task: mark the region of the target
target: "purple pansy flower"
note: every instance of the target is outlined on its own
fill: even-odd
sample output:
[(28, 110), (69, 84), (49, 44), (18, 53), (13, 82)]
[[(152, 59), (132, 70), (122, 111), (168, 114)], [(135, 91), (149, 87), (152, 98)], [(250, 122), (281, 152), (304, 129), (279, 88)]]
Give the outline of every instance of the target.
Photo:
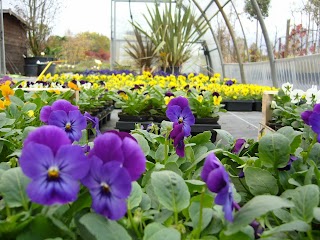
[(183, 129), (183, 125), (178, 123), (174, 123), (173, 125), (173, 129), (170, 133), (170, 138), (174, 140), (173, 144), (176, 150), (177, 155), (180, 157), (184, 157), (184, 146), (185, 148), (184, 142), (184, 138), (185, 134)]
[(225, 83), (225, 85), (230, 86), (234, 84), (235, 83), (231, 80), (227, 80)]
[(308, 110), (301, 113), (301, 117), (305, 124), (309, 125), (312, 129), (317, 135), (317, 141), (320, 142), (320, 104), (315, 104), (313, 110), (313, 111)]
[(233, 199), (232, 188), (230, 184), (229, 176), (224, 167), (214, 154), (215, 153), (210, 153), (207, 157), (204, 164), (201, 174), (201, 178), (205, 181), (207, 185), (209, 190), (217, 194), (215, 198), (215, 203), (223, 206), (223, 212), (224, 210), (226, 220), (233, 222), (233, 217), (232, 213), (233, 209)]
[(65, 111), (61, 110), (56, 110), (58, 111), (52, 111), (49, 117), (48, 122), (49, 125), (54, 125), (61, 128), (62, 129), (67, 133), (71, 141), (78, 141), (81, 139), (82, 135), (82, 130), (86, 128), (87, 124), (85, 117), (83, 116), (79, 110), (74, 110), (67, 113)]
[(118, 161), (128, 172), (130, 176), (132, 181), (139, 179), (141, 175), (145, 170), (146, 166), (146, 159), (142, 150), (138, 143), (130, 137), (125, 136), (124, 139), (120, 137), (121, 133), (107, 132), (97, 137), (94, 141), (94, 146), (91, 150), (89, 154), (89, 159), (96, 157), (100, 159), (104, 163), (114, 161)]
[(195, 119), (189, 106), (189, 104), (188, 99), (180, 96), (181, 97), (173, 98), (169, 103), (166, 112), (166, 116), (168, 117), (171, 122), (176, 123), (183, 124), (183, 128), (185, 136), (189, 136), (191, 133), (191, 125), (195, 124)]
[(95, 156), (90, 159), (91, 161), (91, 165), (90, 172), (88, 176), (81, 181), (85, 186), (89, 188), (92, 199), (92, 208), (98, 213), (107, 217), (112, 220), (117, 220), (123, 217), (127, 211), (126, 202), (126, 198), (130, 195), (131, 189), (131, 178), (127, 170), (120, 165), (122, 164), (118, 161), (112, 161), (104, 163), (103, 164), (102, 160)]
[(234, 147), (232, 151), (234, 154), (239, 154), (243, 147), (246, 142), (246, 140), (241, 138), (240, 138), (236, 140)]
[(45, 123), (48, 123), (48, 120), (52, 111), (61, 110), (67, 112), (65, 113), (69, 113), (69, 111), (78, 110), (78, 107), (73, 105), (68, 101), (63, 99), (59, 99), (52, 104), (52, 106), (43, 106), (40, 112), (40, 120)]
[(98, 117), (94, 117), (87, 112), (86, 113), (85, 111), (84, 116), (87, 120), (87, 121), (92, 123), (92, 128), (94, 128), (96, 132), (96, 134), (97, 136), (101, 134), (99, 124), (99, 119)]
[(87, 175), (89, 167), (89, 163), (80, 146), (71, 145), (69, 138), (63, 130), (55, 126), (42, 126), (30, 133), (24, 142), (24, 146), (19, 161), (21, 168), (25, 175), (32, 179), (27, 188), (27, 193), (31, 201), (44, 205), (63, 204), (74, 201), (76, 200), (80, 186), (78, 181)]

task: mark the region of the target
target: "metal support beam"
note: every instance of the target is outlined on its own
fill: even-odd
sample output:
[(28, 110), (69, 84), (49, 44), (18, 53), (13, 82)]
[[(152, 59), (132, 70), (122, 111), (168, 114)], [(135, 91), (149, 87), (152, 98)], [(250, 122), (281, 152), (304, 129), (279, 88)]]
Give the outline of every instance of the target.
[(3, 11), (2, 4), (2, 0), (0, 0), (0, 74), (6, 75), (6, 70), (5, 53), (5, 49), (4, 34)]
[(274, 87), (278, 87), (278, 84), (276, 78), (275, 62), (271, 42), (269, 38), (268, 32), (264, 22), (263, 17), (257, 2), (256, 0), (250, 0), (253, 8), (256, 13), (257, 17), (258, 20), (264, 37), (267, 48), (267, 49), (269, 60), (271, 71), (271, 76), (272, 82)]

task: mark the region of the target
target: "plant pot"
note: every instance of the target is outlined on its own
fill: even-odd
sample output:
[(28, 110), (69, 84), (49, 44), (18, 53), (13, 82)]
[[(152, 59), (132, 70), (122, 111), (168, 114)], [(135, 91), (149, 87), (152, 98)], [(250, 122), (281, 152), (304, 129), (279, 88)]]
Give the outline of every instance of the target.
[[(51, 73), (49, 74), (53, 75), (55, 74), (56, 64), (52, 63), (48, 69), (46, 70), (44, 74), (46, 74)], [(39, 64), (38, 65), (38, 75), (40, 75), (46, 67), (47, 65), (47, 63), (41, 63)]]
[(217, 117), (211, 117), (197, 118), (196, 116), (195, 121), (195, 123), (198, 124), (217, 124), (218, 120), (219, 120), (219, 116), (215, 116)]
[(167, 73), (172, 74), (172, 73), (175, 74), (179, 74), (180, 72), (180, 68), (179, 66), (175, 66), (175, 68), (174, 66), (172, 71), (172, 67), (165, 67), (167, 68), (161, 67), (161, 70)]
[(276, 131), (281, 128), (283, 127), (283, 125), (279, 123), (272, 122), (268, 122), (267, 125), (267, 126)]
[(24, 75), (27, 76), (38, 76), (38, 65), (36, 64), (27, 64), (25, 65), (24, 66)]
[(119, 121), (136, 122), (140, 122), (147, 121), (149, 117), (150, 116), (144, 115), (130, 115), (120, 112), (118, 113)]
[(34, 57), (28, 57), (24, 58), (24, 61), (26, 65), (31, 64), (37, 64), (39, 62), (43, 62), (41, 63), (52, 61), (56, 58), (51, 57), (37, 56)]
[(262, 109), (262, 101), (260, 100), (254, 100), (253, 104), (252, 111), (260, 111), (261, 113)]
[(163, 121), (171, 121), (166, 117), (168, 116), (162, 115), (153, 115), (152, 117), (154, 122), (161, 123)]
[(210, 131), (212, 134), (211, 138), (211, 142), (216, 142), (217, 132), (213, 130), (216, 129), (221, 129), (221, 125), (220, 125), (217, 123), (213, 124), (195, 124), (191, 126), (191, 135), (194, 136), (205, 131)]
[(225, 102), (224, 100), (225, 108), (228, 111), (238, 111), (251, 112), (253, 108), (253, 100), (226, 100)]

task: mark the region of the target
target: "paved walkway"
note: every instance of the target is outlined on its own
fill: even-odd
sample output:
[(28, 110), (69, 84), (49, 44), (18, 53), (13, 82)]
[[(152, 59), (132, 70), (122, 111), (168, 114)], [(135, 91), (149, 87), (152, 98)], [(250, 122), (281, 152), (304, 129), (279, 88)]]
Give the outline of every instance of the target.
[[(252, 139), (257, 140), (259, 127), (259, 124), (262, 118), (262, 112), (228, 112), (226, 113), (220, 113), (220, 118), (218, 122), (221, 125), (221, 129), (226, 130), (236, 138), (241, 138)], [(112, 110), (110, 121), (108, 121), (106, 125), (104, 125), (102, 130), (103, 132), (109, 129), (115, 129), (118, 119), (118, 115), (119, 109)]]

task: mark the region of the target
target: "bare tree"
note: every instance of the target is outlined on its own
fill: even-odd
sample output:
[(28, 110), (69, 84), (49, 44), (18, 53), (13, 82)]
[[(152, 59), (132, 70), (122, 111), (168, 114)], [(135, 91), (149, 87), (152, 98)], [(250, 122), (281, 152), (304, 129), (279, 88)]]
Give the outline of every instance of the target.
[(59, 12), (61, 5), (61, 0), (15, 0), (16, 5), (14, 7), (17, 13), (26, 21), (27, 27), (27, 33), (29, 49), (32, 55), (37, 56), (44, 51), (46, 46), (46, 42), (52, 31), (54, 20)]

